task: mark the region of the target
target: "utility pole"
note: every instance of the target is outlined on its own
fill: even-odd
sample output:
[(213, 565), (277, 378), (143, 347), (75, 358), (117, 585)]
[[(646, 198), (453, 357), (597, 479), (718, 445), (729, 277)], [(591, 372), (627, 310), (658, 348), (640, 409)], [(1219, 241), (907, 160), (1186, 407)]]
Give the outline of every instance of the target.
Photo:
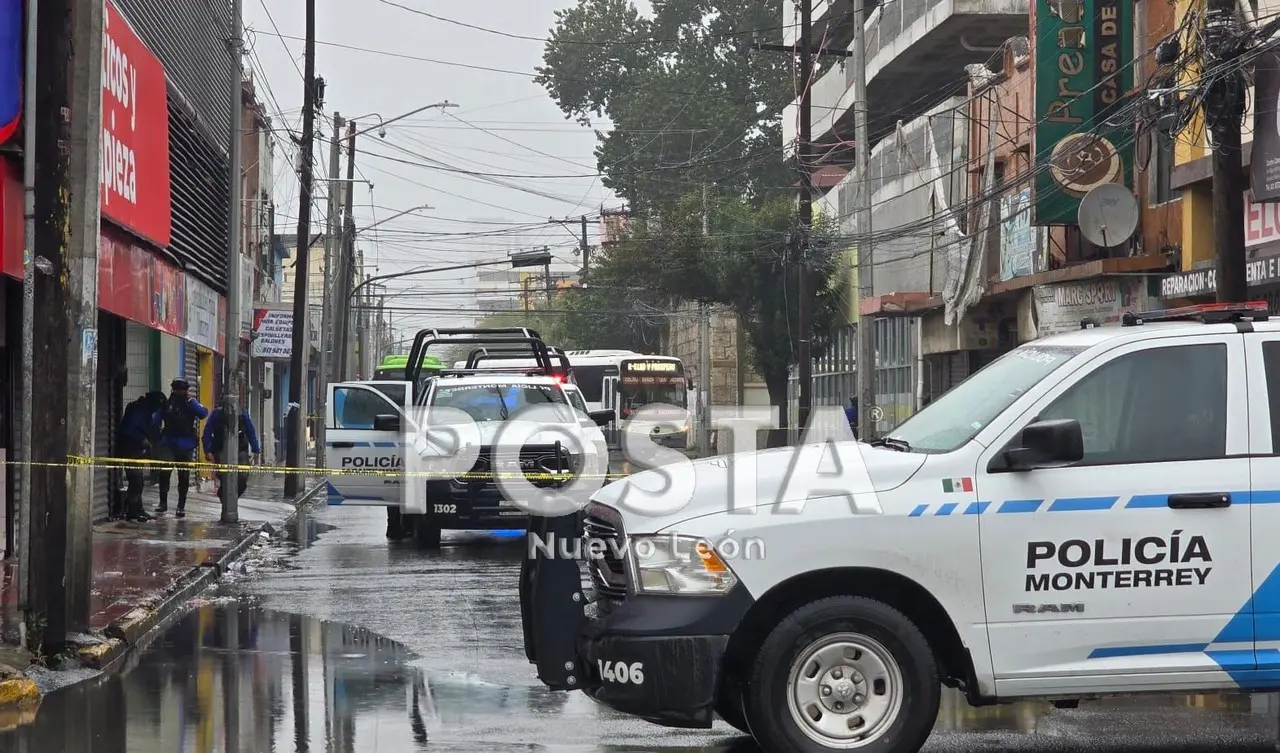
[[(710, 306), (705, 302), (700, 302), (699, 363), (698, 421), (699, 431), (697, 440), (700, 453), (704, 456), (710, 455), (710, 407), (711, 385)], [(702, 232), (705, 239), (709, 239), (709, 213), (708, 186), (704, 183), (702, 188), (703, 210)]]
[(1243, 71), (1236, 61), (1243, 49), (1236, 26), (1236, 4), (1234, 0), (1209, 0), (1204, 31), (1206, 42), (1206, 66), (1218, 71), (1206, 84), (1204, 107), (1207, 128), (1212, 136), (1212, 171), (1214, 234), (1216, 251), (1216, 297), (1218, 302), (1244, 302), (1247, 297), (1243, 194), (1249, 185), (1242, 164), (1242, 125), (1248, 91)]
[(37, 93), (38, 3), (28, 3), (26, 13), (23, 121), (24, 139), (23, 149), (24, 159), (24, 257), (21, 376), (22, 398), (18, 407), (21, 417), (18, 441), (22, 462), (17, 510), (17, 548), (19, 555), (18, 582), (19, 610), (28, 611), (31, 561), (30, 521), (31, 517), (32, 423), (32, 402), (34, 371), (34, 309), (33, 304), (35, 267), (32, 262), (36, 239), (35, 200), (37, 128), (33, 126), (39, 114)]
[(812, 50), (812, 0), (800, 0), (801, 16), (799, 35), (799, 54), (800, 96), (797, 158), (800, 166), (798, 232), (793, 241), (798, 263), (798, 387), (799, 391), (797, 425), (802, 433), (807, 425), (812, 402), (812, 358), (811, 354), (812, 308), (810, 285), (808, 280), (810, 241), (812, 226), (812, 169), (814, 161), (811, 130), (811, 106), (814, 65)]
[(853, 59), (856, 92), (854, 102), (856, 154), (855, 152), (856, 194), (857, 201), (856, 214), (858, 287), (857, 348), (856, 368), (858, 391), (859, 438), (868, 441), (875, 438), (877, 430), (876, 350), (874, 332), (875, 318), (861, 313), (861, 303), (874, 297), (871, 195), (868, 171), (870, 152), (868, 120), (865, 34), (865, 8), (857, 3), (853, 9), (855, 33)]
[(319, 341), (319, 361), (316, 381), (317, 387), (315, 399), (317, 419), (317, 444), (315, 467), (320, 470), (326, 467), (326, 437), (327, 395), (330, 378), (330, 353), (335, 343), (333, 336), (333, 290), (335, 245), (339, 224), (340, 196), (338, 192), (338, 183), (340, 167), (340, 145), (339, 134), (344, 122), (340, 114), (335, 112), (330, 146), (328, 185), (328, 205), (324, 255), (323, 283), (321, 301), (321, 327)]
[[(299, 404), (300, 409), (291, 413), (292, 419), (287, 434), (287, 465), (294, 469), (301, 468), (305, 461), (306, 401), (303, 394), (308, 363), (309, 340), (306, 326), (308, 317), (307, 292), (309, 271), (310, 217), (316, 84), (315, 75), (315, 0), (305, 0), (304, 96), (303, 101), (302, 135), (300, 142), (300, 186), (297, 239), (298, 250), (295, 261), (292, 344), (290, 374), (290, 400)], [(295, 496), (301, 491), (299, 474), (285, 473), (285, 495)]]
[(589, 270), (590, 254), (590, 247), (588, 241), (588, 230), (587, 228), (588, 222), (587, 218), (584, 214), (581, 218), (581, 238), (580, 240), (583, 264), (582, 267), (581, 279), (585, 280)]
[[(98, 306), (98, 253), (101, 222), (102, 64), (105, 8), (102, 3), (77, 2), (72, 5), (71, 113), (69, 146), (70, 152), (70, 245), (67, 263), (69, 296), (68, 327), (73, 345), (64, 365), (69, 391), (66, 404), (67, 448), (71, 456), (90, 457), (94, 454), (96, 399), (109, 399), (108, 395), (99, 395), (97, 374)], [(93, 553), (93, 484), (95, 469), (86, 465), (66, 469), (68, 546), (66, 575), (68, 630), (77, 633), (89, 630), (92, 611)], [(48, 403), (34, 403), (43, 409)]]
[(349, 374), (349, 355), (348, 340), (350, 335), (351, 303), (355, 265), (355, 226), (353, 214), (354, 200), (356, 123), (351, 121), (348, 125), (347, 144), (348, 156), (345, 187), (345, 199), (342, 241), (337, 268), (340, 274), (336, 281), (336, 302), (337, 312), (335, 348), (337, 359), (335, 372), (339, 381), (347, 379)]
[(234, 458), (221, 486), (221, 522), (238, 523), (238, 472), (235, 466), (239, 465), (238, 438), (240, 383), (239, 357), (241, 337), (242, 271), (240, 244), (244, 230), (242, 220), (243, 188), (242, 161), (243, 137), (242, 133), (243, 117), (242, 0), (232, 0), (232, 35), (228, 43), (232, 64), (230, 87), (231, 119), (229, 154), (230, 190), (229, 235), (227, 253), (228, 286), (226, 324), (227, 339), (222, 402), (222, 414), (225, 443), (223, 453), (223, 464)]
[[(73, 0), (48, 0), (40, 3), (37, 34), (36, 111), (24, 126), (37, 132), (35, 153), (26, 157), (36, 162), (35, 207), (35, 247), (40, 253), (35, 258), (33, 335), (35, 344), (32, 374), (62, 375), (73, 352), (71, 342), (71, 291), (67, 282), (71, 253), (71, 74), (73, 62)], [(33, 414), (32, 444), (30, 540), (33, 548), (28, 558), (30, 594), (26, 623), (42, 653), (54, 656), (65, 648), (68, 624), (66, 583), (68, 503), (67, 472), (61, 467), (70, 453), (68, 438), (69, 383), (57, 378), (33, 380), (32, 403), (41, 407)]]

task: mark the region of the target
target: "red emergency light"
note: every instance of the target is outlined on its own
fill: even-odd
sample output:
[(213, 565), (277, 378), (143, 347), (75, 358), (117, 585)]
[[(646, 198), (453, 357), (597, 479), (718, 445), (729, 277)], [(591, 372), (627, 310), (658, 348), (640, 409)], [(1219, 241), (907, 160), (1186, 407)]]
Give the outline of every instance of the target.
[(1200, 304), (1142, 312), (1126, 312), (1121, 319), (1122, 326), (1134, 326), (1149, 322), (1174, 321), (1200, 321), (1206, 323), (1216, 323), (1241, 320), (1263, 321), (1268, 318), (1269, 306), (1266, 301), (1251, 301), (1238, 303), (1216, 303)]

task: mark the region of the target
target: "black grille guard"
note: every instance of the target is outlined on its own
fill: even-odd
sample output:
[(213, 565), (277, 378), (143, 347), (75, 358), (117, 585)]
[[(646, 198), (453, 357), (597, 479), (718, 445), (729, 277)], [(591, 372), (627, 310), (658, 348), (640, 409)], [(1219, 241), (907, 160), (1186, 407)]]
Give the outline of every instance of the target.
[(576, 690), (597, 684), (592, 668), (585, 666), (578, 649), (578, 640), (589, 619), (586, 612), (587, 595), (582, 588), (581, 564), (578, 558), (583, 532), (583, 512), (551, 518), (531, 516), (526, 537), (526, 555), (522, 562), (519, 585), (522, 624), (526, 658), (535, 666), (538, 679), (551, 690)]

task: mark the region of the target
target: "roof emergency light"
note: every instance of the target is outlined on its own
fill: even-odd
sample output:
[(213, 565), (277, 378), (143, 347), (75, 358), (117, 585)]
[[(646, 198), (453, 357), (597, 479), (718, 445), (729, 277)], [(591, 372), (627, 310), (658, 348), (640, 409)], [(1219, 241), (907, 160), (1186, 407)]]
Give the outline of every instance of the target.
[(1269, 304), (1265, 301), (1250, 301), (1238, 303), (1217, 303), (1201, 304), (1142, 312), (1125, 312), (1121, 319), (1121, 326), (1135, 326), (1150, 322), (1175, 321), (1199, 321), (1203, 323), (1218, 323), (1243, 320), (1256, 321), (1266, 321), (1269, 315)]

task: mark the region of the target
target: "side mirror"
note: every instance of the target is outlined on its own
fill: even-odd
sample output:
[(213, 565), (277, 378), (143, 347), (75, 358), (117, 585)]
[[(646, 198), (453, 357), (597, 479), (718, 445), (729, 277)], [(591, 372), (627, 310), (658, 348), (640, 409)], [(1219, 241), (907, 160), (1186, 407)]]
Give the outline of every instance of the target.
[(399, 415), (391, 414), (382, 414), (374, 417), (373, 427), (375, 431), (392, 431), (399, 432), (401, 428), (401, 421)]
[(1007, 469), (1020, 471), (1064, 466), (1081, 460), (1084, 454), (1082, 430), (1078, 421), (1074, 419), (1054, 419), (1032, 423), (1023, 429), (1018, 446), (1007, 449), (1003, 454)]
[(614, 413), (610, 410), (602, 410), (600, 411), (593, 411), (589, 413), (591, 420), (598, 426), (607, 426), (614, 418)]

